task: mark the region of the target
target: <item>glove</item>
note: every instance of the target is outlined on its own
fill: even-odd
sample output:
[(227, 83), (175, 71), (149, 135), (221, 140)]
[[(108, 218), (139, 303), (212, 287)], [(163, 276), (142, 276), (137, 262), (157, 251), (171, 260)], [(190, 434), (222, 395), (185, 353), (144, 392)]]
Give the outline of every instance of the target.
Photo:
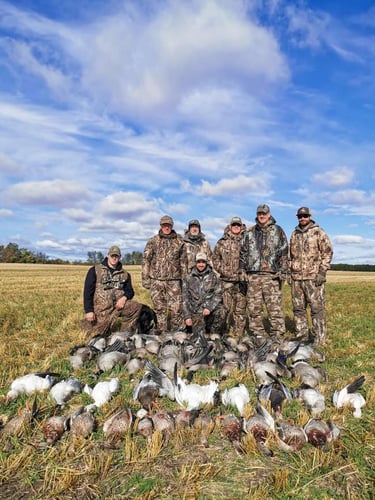
[(245, 296), (247, 295), (248, 283), (245, 281), (240, 281), (239, 284), (239, 290), (242, 295)]
[(319, 271), (315, 279), (315, 284), (316, 286), (320, 286), (324, 283), (326, 282), (326, 272), (322, 271)]
[(148, 289), (150, 289), (150, 285), (151, 285), (150, 281), (143, 281), (142, 284), (143, 288)]

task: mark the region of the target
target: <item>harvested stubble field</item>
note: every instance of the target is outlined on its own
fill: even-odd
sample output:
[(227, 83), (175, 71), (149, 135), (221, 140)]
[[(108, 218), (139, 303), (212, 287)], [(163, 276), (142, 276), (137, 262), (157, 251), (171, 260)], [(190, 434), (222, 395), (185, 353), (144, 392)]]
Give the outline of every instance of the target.
[[(40, 412), (34, 426), (12, 442), (14, 448), (7, 453), (0, 448), (0, 499), (120, 499), (127, 498), (194, 499), (239, 498), (316, 499), (346, 498), (353, 499), (374, 498), (375, 442), (374, 383), (375, 273), (330, 272), (327, 285), (328, 342), (325, 348), (326, 360), (323, 364), (328, 372), (328, 381), (318, 386), (326, 398), (325, 419), (331, 419), (341, 430), (340, 438), (325, 452), (307, 444), (300, 452), (290, 453), (284, 452), (271, 442), (273, 456), (262, 456), (250, 440), (243, 439), (246, 454), (239, 456), (217, 426), (209, 437), (209, 448), (202, 448), (196, 431), (190, 428), (181, 430), (164, 446), (156, 433), (148, 447), (144, 438), (129, 434), (117, 450), (103, 449), (102, 423), (116, 408), (127, 405), (136, 411), (140, 408), (131, 398), (134, 383), (121, 368), (100, 376), (104, 380), (117, 375), (121, 380), (121, 391), (109, 403), (97, 412), (98, 430), (88, 439), (72, 445), (66, 435), (53, 447), (39, 449), (35, 445), (42, 441), (42, 423), (53, 411), (54, 405), (47, 394), (38, 395), (37, 402)], [(13, 379), (26, 373), (51, 370), (66, 378), (73, 374), (69, 359), (69, 348), (88, 341), (79, 326), (83, 318), (82, 303), (82, 285), (88, 268), (84, 266), (20, 265), (2, 264), (0, 268), (0, 360), (0, 419), (5, 422), (32, 401), (33, 397), (22, 396), (9, 405), (5, 405), (5, 396)], [(367, 378), (361, 391), (368, 401), (361, 419), (355, 419), (349, 409), (336, 410), (330, 402), (333, 392), (362, 374)], [(245, 373), (238, 371), (219, 386), (231, 387), (237, 382), (243, 382), (251, 392), (250, 412), (255, 408), (254, 377), (250, 370)], [(283, 416), (301, 424), (307, 421), (308, 415), (302, 406), (293, 401), (285, 406)], [(137, 300), (150, 304), (148, 292), (140, 287), (140, 267), (129, 268), (132, 275)], [(292, 318), (289, 286), (284, 287), (284, 308), (287, 326), (292, 329)], [(92, 385), (93, 367), (89, 364), (73, 375)], [(67, 412), (91, 401), (86, 394), (78, 394), (68, 404)], [(206, 382), (215, 375), (215, 371), (198, 373), (197, 382)], [(174, 409), (174, 403), (159, 401), (161, 407)], [(291, 387), (297, 387), (297, 381), (292, 380)]]

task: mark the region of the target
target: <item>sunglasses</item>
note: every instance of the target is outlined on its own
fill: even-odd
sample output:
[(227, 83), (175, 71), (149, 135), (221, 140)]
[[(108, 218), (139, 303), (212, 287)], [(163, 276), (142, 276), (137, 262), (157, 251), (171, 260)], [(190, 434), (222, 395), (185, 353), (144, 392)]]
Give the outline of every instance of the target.
[(298, 216), (297, 214), (298, 219), (307, 218), (311, 217), (310, 216), (309, 214), (299, 214)]
[(233, 224), (230, 225), (236, 227), (241, 227), (241, 224), (237, 223), (233, 223)]
[(113, 258), (119, 258), (119, 256), (115, 254), (111, 254), (110, 257)]

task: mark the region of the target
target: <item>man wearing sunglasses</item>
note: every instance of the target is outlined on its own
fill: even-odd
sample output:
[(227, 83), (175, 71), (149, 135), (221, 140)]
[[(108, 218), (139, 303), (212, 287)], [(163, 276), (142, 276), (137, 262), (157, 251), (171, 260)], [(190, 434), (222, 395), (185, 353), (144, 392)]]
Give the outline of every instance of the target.
[(307, 312), (308, 307), (310, 308), (312, 327), (311, 337), (316, 345), (324, 345), (326, 337), (326, 309), (325, 290), (326, 274), (333, 256), (333, 250), (329, 237), (325, 232), (311, 217), (311, 213), (308, 207), (302, 207), (297, 210), (298, 225), (291, 235), (289, 249), (289, 266), (290, 274), (288, 280), (291, 287), (291, 292), (294, 318), (297, 336), (306, 340), (310, 339)]

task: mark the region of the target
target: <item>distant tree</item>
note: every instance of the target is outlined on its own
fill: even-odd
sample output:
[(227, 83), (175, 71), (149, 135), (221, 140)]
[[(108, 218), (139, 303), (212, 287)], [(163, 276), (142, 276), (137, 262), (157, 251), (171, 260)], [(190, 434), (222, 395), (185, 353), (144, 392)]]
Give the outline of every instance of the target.
[(87, 255), (88, 255), (88, 263), (92, 264), (94, 265), (102, 262), (104, 258), (103, 253), (99, 251), (89, 251)]
[(131, 253), (126, 253), (123, 258), (122, 261), (123, 264), (128, 265), (138, 265), (142, 263), (142, 253), (138, 251), (134, 251)]
[(4, 262), (9, 263), (13, 263), (20, 262), (20, 251), (18, 245), (15, 243), (9, 243), (6, 247), (2, 249), (1, 261)]

